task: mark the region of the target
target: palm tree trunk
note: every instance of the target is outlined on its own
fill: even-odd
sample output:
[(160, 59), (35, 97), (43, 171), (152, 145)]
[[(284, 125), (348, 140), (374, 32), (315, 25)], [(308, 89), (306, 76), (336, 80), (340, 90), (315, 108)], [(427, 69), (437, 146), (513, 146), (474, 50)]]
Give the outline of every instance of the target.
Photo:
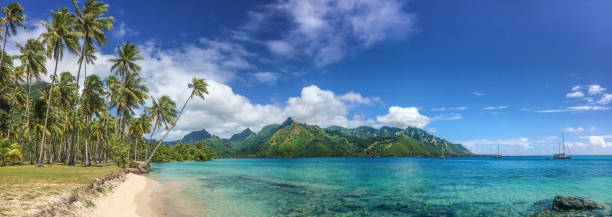
[(9, 114), (9, 124), (7, 132), (7, 137), (10, 141), (10, 136), (12, 125), (12, 116), (10, 115), (12, 110), (15, 105), (15, 101), (14, 97), (16, 96), (13, 96), (13, 99), (11, 101), (11, 107), (10, 107), (8, 112)]
[[(77, 73), (76, 81), (75, 98), (75, 103), (73, 107), (74, 114), (73, 123), (74, 128), (72, 136), (73, 138), (73, 144), (75, 139), (76, 134), (78, 134), (78, 129), (76, 126), (76, 120), (78, 117), (78, 103), (80, 98), (79, 93), (79, 87), (80, 75), (83, 62), (85, 53), (86, 43), (84, 39), (83, 43), (83, 47), (81, 51), (81, 56), (79, 59), (79, 65)], [(74, 143), (73, 146), (72, 150), (74, 153)], [(74, 162), (71, 162), (71, 165), (74, 165)], [(86, 34), (84, 38), (88, 37), (87, 36)]]
[(53, 92), (53, 88), (56, 78), (59, 58), (57, 56), (55, 66), (54, 73), (49, 91), (49, 95), (47, 101), (47, 106), (46, 110), (44, 123), (43, 128), (43, 132), (42, 136), (41, 143), (40, 155), (37, 163), (38, 165), (42, 164), (42, 155), (45, 144), (46, 130), (48, 118), (49, 111), (52, 106), (51, 97), (52, 99)]
[(152, 151), (151, 154), (144, 163), (144, 165), (148, 165), (150, 162), (156, 151), (160, 145), (165, 139), (171, 130), (176, 126), (177, 122), (181, 116), (185, 108), (189, 101), (193, 96), (193, 91), (192, 93), (186, 101), (183, 106), (179, 114), (175, 120), (173, 125), (172, 125), (170, 129), (167, 130), (162, 138), (158, 142), (155, 147)]
[[(88, 115), (88, 113), (86, 109), (84, 109), (85, 121), (85, 166), (90, 166), (90, 162), (88, 150), (89, 134)], [(84, 58), (82, 61), (85, 61), (84, 68), (84, 82), (87, 78), (87, 62)], [(85, 106), (86, 101), (86, 97), (85, 95), (82, 99), (82, 105)], [(87, 83), (85, 82), (84, 85), (85, 90), (87, 87)]]
[(148, 157), (148, 147), (151, 143), (152, 137), (154, 134), (159, 123), (159, 119), (157, 117), (156, 120), (153, 130), (150, 135), (149, 141), (148, 142), (145, 146), (145, 159), (149, 158)]
[(30, 164), (33, 164), (32, 153), (31, 135), (30, 122), (30, 102), (29, 104), (31, 84), (30, 72), (28, 70), (27, 77), (27, 89), (26, 108), (26, 118), (28, 134), (27, 137), (27, 141), (29, 148), (29, 160)]

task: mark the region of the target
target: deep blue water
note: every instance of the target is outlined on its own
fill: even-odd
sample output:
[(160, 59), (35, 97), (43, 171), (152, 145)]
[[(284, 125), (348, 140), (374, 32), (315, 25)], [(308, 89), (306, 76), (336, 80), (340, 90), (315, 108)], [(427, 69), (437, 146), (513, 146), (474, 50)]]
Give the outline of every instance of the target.
[[(575, 156), (570, 160), (551, 160), (544, 157), (505, 157), (501, 159), (479, 157), (438, 159), (434, 158), (300, 158), (278, 159), (222, 159), (206, 162), (153, 163), (154, 171), (148, 176), (161, 181), (177, 181), (188, 186), (187, 191), (205, 204), (208, 216), (421, 216), (523, 216), (532, 214), (549, 205), (555, 195), (575, 196), (592, 200), (603, 204), (612, 205), (612, 156)], [(594, 213), (598, 215), (612, 215), (608, 209)]]

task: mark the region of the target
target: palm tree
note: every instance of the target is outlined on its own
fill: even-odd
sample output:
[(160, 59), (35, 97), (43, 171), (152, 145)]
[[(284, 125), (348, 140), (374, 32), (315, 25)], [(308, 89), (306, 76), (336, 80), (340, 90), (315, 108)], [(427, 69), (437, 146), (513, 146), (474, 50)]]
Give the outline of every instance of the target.
[(5, 48), (6, 42), (8, 38), (11, 34), (16, 36), (17, 32), (17, 26), (22, 26), (25, 30), (25, 27), (22, 22), (26, 17), (23, 13), (23, 8), (19, 3), (13, 2), (8, 7), (0, 9), (5, 16), (0, 19), (0, 23), (5, 24), (5, 31), (2, 50), (2, 54), (0, 54), (0, 62), (2, 62), (5, 55)]
[(46, 62), (45, 52), (42, 44), (37, 40), (33, 39), (29, 39), (24, 46), (17, 44), (17, 45), (20, 50), (21, 54), (16, 56), (21, 61), (21, 65), (26, 73), (27, 87), (26, 109), (27, 141), (29, 145), (30, 149), (30, 162), (32, 165), (32, 146), (30, 136), (30, 109), (31, 105), (30, 101), (31, 93), (30, 94), (31, 86), (31, 81), (32, 77), (39, 78), (42, 73), (46, 74), (45, 62)]
[(75, 78), (71, 73), (67, 72), (62, 72), (60, 75), (60, 79), (58, 83), (57, 87), (59, 94), (59, 99), (61, 99), (60, 104), (64, 109), (64, 114), (63, 135), (61, 143), (65, 144), (63, 149), (65, 153), (64, 158), (60, 158), (65, 162), (69, 162), (70, 153), (69, 149), (68, 136), (68, 132), (72, 127), (69, 123), (68, 118), (71, 106), (75, 98), (73, 94), (76, 87)]
[[(67, 48), (74, 53), (78, 53), (78, 39), (79, 33), (74, 30), (75, 19), (68, 9), (64, 8), (59, 10), (56, 12), (51, 12), (52, 16), (52, 20), (51, 24), (41, 21), (42, 25), (46, 27), (47, 32), (41, 34), (42, 42), (46, 44), (47, 50), (47, 57), (55, 59), (55, 67), (51, 85), (52, 90), (57, 76), (57, 73), (59, 62), (63, 57), (65, 48)], [(46, 131), (49, 110), (52, 106), (51, 97), (54, 94), (49, 94), (49, 98), (47, 100), (47, 104), (48, 104), (45, 115), (45, 119), (43, 127), (43, 131)], [(42, 164), (42, 154), (45, 144), (45, 133), (43, 133), (41, 141), (41, 147), (38, 164)]]
[[(150, 120), (155, 120), (155, 124), (153, 126), (153, 130), (150, 135), (147, 145), (151, 144), (152, 138), (157, 128), (162, 126), (162, 123), (165, 127), (165, 130), (168, 130), (168, 125), (173, 125), (175, 119), (177, 115), (176, 107), (176, 103), (168, 96), (165, 95), (161, 97), (156, 101), (152, 96), (152, 106), (146, 109), (148, 114), (149, 114)], [(149, 157), (148, 156), (148, 149), (145, 145), (145, 158)]]
[[(11, 107), (9, 107), (9, 114), (14, 104), (11, 96), (13, 91), (10, 91), (15, 88), (15, 84), (16, 80), (21, 78), (20, 73), (21, 71), (17, 71), (13, 66), (12, 58), (4, 58), (0, 63), (0, 84), (2, 87), (2, 93), (0, 93), (0, 97), (5, 100), (6, 103), (11, 102)], [(10, 136), (10, 127), (7, 131), (7, 137)], [(4, 52), (1, 53), (4, 55)]]
[(90, 165), (89, 152), (88, 154), (89, 145), (88, 147), (89, 135), (89, 127), (88, 122), (94, 114), (99, 117), (100, 116), (100, 112), (106, 110), (106, 105), (104, 99), (105, 92), (103, 83), (97, 75), (91, 75), (86, 78), (83, 93), (83, 97), (84, 102), (83, 104), (85, 119), (85, 165)]
[(114, 72), (123, 78), (126, 74), (131, 73), (137, 73), (141, 71), (141, 67), (134, 62), (138, 60), (142, 60), (145, 58), (142, 56), (138, 56), (140, 52), (136, 46), (129, 42), (127, 42), (122, 45), (117, 47), (117, 51), (120, 58), (115, 58), (108, 60), (114, 64), (111, 67), (111, 72)]
[[(93, 44), (94, 39), (97, 44), (101, 46), (109, 42), (103, 30), (112, 30), (114, 19), (113, 17), (104, 17), (108, 10), (108, 4), (104, 4), (95, 0), (87, 0), (84, 7), (80, 9), (76, 1), (72, 1), (74, 7), (76, 18), (76, 29), (82, 33), (83, 41), (82, 49), (80, 53), (79, 64), (76, 81), (77, 81), (77, 87), (75, 91), (76, 101), (79, 102), (79, 84), (81, 69), (85, 60), (85, 69), (88, 62), (92, 64), (96, 57), (92, 54), (95, 52)], [(74, 113), (75, 117), (72, 121), (75, 126), (78, 103), (74, 103)], [(73, 141), (78, 131), (74, 130), (72, 135)], [(86, 144), (88, 141), (86, 138)]]
[(129, 131), (130, 135), (134, 138), (135, 142), (134, 149), (134, 161), (138, 160), (137, 159), (137, 150), (138, 142), (140, 141), (143, 134), (149, 131), (151, 126), (149, 117), (144, 114), (141, 114), (140, 117), (134, 119), (130, 122)]
[(110, 105), (116, 108), (117, 113), (120, 117), (119, 122), (120, 122), (119, 126), (121, 134), (121, 141), (123, 141), (125, 130), (126, 121), (133, 114), (133, 110), (139, 106), (144, 104), (145, 100), (149, 97), (147, 96), (148, 88), (143, 83), (144, 79), (138, 76), (137, 73), (125, 73), (123, 82), (119, 81), (115, 76), (110, 76), (107, 82), (110, 90), (112, 91)]
[[(11, 85), (5, 85), (3, 89), (1, 90), (4, 98), (6, 102), (10, 101), (11, 103), (9, 110), (9, 123), (7, 131), (7, 138), (11, 138), (11, 130), (13, 126), (13, 121), (14, 117), (12, 116), (12, 112), (17, 110), (12, 110), (16, 107), (21, 107), (26, 104), (26, 98), (25, 91), (22, 86), (14, 84), (9, 84)], [(5, 92), (6, 95), (4, 95)]]
[[(127, 82), (128, 79), (134, 80), (136, 79), (141, 80), (136, 83), (142, 82), (142, 78), (138, 78), (138, 73), (142, 68), (134, 62), (145, 58), (141, 56), (138, 56), (140, 52), (137, 47), (129, 42), (127, 42), (117, 47), (118, 57), (108, 60), (113, 64), (111, 68), (111, 72), (114, 72), (120, 76), (122, 80), (116, 79), (115, 75), (109, 77), (109, 87), (113, 84), (115, 90), (120, 83), (125, 87), (130, 86), (129, 83), (135, 84), (132, 82)], [(147, 95), (132, 97), (128, 97), (131, 92), (122, 93), (121, 88), (116, 92), (114, 92), (114, 99), (111, 94), (111, 104), (115, 103), (124, 112), (130, 106), (129, 103), (133, 103), (137, 101), (126, 100), (137, 98), (146, 99)], [(121, 131), (121, 141), (123, 141), (124, 135), (124, 127), (125, 123), (121, 123), (119, 127)], [(119, 120), (125, 122), (126, 117), (126, 113), (120, 113), (121, 117)], [(145, 86), (145, 92), (149, 91)], [(114, 81), (110, 79), (115, 79)]]
[(184, 111), (189, 101), (195, 96), (196, 96), (204, 100), (204, 94), (208, 95), (208, 91), (207, 88), (208, 84), (203, 80), (205, 79), (199, 79), (195, 77), (192, 80), (192, 82), (188, 84), (188, 87), (193, 89), (190, 95), (185, 102), (170, 129), (165, 132), (164, 136), (160, 139), (148, 158), (144, 163), (144, 164), (140, 166), (144, 166), (148, 165), (155, 153), (159, 146), (164, 140), (168, 134), (174, 127)]

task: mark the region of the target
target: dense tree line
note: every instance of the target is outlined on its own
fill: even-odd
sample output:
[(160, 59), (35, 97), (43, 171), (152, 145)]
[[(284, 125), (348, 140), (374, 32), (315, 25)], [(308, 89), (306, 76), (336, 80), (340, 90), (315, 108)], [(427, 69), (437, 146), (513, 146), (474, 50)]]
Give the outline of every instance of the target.
[[(94, 64), (98, 54), (97, 49), (106, 45), (108, 41), (106, 34), (113, 29), (114, 18), (106, 15), (109, 5), (95, 0), (87, 0), (83, 6), (72, 0), (72, 9), (62, 8), (51, 12), (51, 21), (40, 21), (47, 31), (37, 37), (29, 39), (25, 44), (17, 44), (20, 53), (10, 54), (5, 52), (6, 42), (24, 28), (24, 8), (17, 2), (1, 8), (0, 29), (2, 37), (2, 50), (0, 54), (0, 116), (0, 135), (4, 150), (11, 155), (1, 159), (26, 162), (39, 165), (61, 162), (70, 165), (87, 165), (114, 162), (124, 165), (130, 161), (140, 161), (145, 164), (157, 159), (165, 159), (156, 155), (156, 151), (177, 122), (190, 100), (196, 96), (201, 99), (208, 93), (205, 79), (193, 78), (189, 86), (191, 93), (180, 110), (176, 109), (176, 104), (169, 96), (162, 96), (157, 99), (149, 95), (138, 61), (144, 59), (136, 45), (126, 42), (116, 47), (116, 58), (110, 58), (112, 75), (102, 78), (87, 71), (87, 66)], [(204, 147), (195, 148), (175, 149), (166, 153), (180, 153), (181, 157), (173, 156), (169, 159), (210, 160), (214, 154)], [(65, 55), (75, 55), (78, 59), (77, 71), (71, 73), (57, 68)], [(166, 131), (160, 140), (153, 144), (151, 135), (147, 141), (142, 136), (147, 133), (153, 134), (162, 129)], [(52, 70), (46, 69), (47, 61), (53, 66)], [(165, 145), (160, 151), (170, 150)], [(149, 107), (144, 106), (149, 99)]]
[(166, 144), (159, 147), (157, 154), (153, 157), (153, 161), (203, 161), (210, 160), (216, 157), (216, 154), (213, 150), (206, 146), (204, 141), (201, 141), (194, 144), (184, 144), (180, 142), (173, 146)]

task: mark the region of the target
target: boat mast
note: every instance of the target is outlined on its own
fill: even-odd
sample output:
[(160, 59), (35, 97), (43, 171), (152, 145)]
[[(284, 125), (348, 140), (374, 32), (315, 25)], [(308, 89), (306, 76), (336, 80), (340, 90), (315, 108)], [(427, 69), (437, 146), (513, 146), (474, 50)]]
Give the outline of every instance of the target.
[(497, 154), (500, 155), (499, 147), (499, 143), (498, 142), (497, 150)]
[(563, 151), (563, 155), (565, 155), (565, 151), (564, 140), (564, 133), (562, 133), (562, 141)]

